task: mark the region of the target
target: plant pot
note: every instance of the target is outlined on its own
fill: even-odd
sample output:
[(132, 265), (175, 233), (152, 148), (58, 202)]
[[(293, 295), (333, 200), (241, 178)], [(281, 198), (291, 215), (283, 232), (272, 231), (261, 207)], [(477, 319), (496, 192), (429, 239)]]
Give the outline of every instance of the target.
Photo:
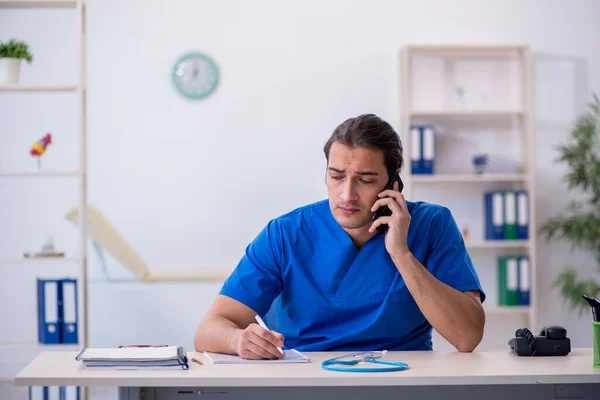
[(21, 61), (23, 60), (16, 58), (0, 58), (0, 84), (19, 84)]

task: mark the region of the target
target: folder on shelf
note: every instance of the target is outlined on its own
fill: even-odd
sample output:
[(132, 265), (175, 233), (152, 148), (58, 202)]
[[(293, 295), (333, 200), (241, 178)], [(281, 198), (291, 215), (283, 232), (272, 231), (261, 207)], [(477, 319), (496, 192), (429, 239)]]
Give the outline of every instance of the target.
[(516, 211), (517, 207), (516, 192), (509, 190), (504, 192), (504, 217), (505, 215), (504, 224), (504, 239), (509, 240), (517, 240), (517, 234)]
[(65, 387), (61, 387), (61, 400), (79, 400), (80, 398), (80, 392), (79, 387), (73, 386), (69, 386)]
[(502, 256), (498, 258), (498, 305), (503, 306), (513, 306), (519, 304), (519, 270), (518, 257), (514, 256)]
[(507, 257), (505, 256), (498, 257), (497, 274), (497, 286), (498, 302), (497, 300), (499, 306), (503, 306), (507, 304), (507, 298), (506, 265), (506, 261)]
[(46, 344), (56, 344), (61, 343), (60, 330), (60, 280), (51, 280), (37, 279), (37, 300), (38, 334), (38, 342)]
[(410, 131), (411, 151), (411, 170), (412, 174), (422, 174), (422, 150), (421, 131), (421, 127), (418, 125), (411, 125)]
[(60, 282), (61, 286), (62, 302), (62, 316), (60, 326), (62, 343), (74, 344), (78, 343), (78, 331), (77, 282), (75, 279), (62, 279)]
[(485, 227), (485, 236), (486, 240), (499, 240), (504, 239), (504, 228), (505, 230), (504, 221), (504, 198), (501, 191), (486, 192), (484, 197)]
[(518, 258), (514, 256), (508, 256), (506, 262), (506, 283), (507, 281), (506, 290), (506, 294), (507, 298), (506, 301), (506, 305), (510, 306), (519, 305), (519, 271)]
[(49, 387), (44, 387), (43, 390), (43, 395), (44, 400), (63, 400), (61, 396), (61, 388), (57, 386), (51, 386)]
[(434, 174), (435, 154), (435, 129), (433, 125), (426, 125), (421, 128), (422, 142), (422, 174)]
[(30, 386), (30, 391), (29, 400), (45, 400), (44, 397), (44, 393), (45, 387), (41, 386), (32, 386), (31, 388)]
[(519, 267), (519, 279), (518, 302), (519, 305), (530, 305), (530, 266), (529, 257), (525, 256), (518, 257)]
[(529, 233), (529, 207), (528, 209), (529, 197), (527, 190), (521, 190), (516, 192), (517, 200), (516, 214), (517, 218), (517, 228), (516, 238), (522, 240), (528, 239)]

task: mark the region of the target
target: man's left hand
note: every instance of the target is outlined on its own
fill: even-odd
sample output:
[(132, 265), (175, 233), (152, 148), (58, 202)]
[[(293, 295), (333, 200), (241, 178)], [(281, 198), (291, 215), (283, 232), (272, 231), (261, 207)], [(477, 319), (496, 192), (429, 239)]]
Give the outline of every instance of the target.
[(398, 190), (398, 183), (394, 182), (394, 190), (387, 190), (382, 192), (378, 195), (380, 199), (376, 201), (370, 211), (375, 212), (379, 207), (386, 206), (391, 210), (392, 214), (389, 216), (383, 216), (374, 221), (369, 229), (369, 232), (375, 232), (376, 228), (383, 224), (387, 224), (388, 228), (386, 234), (385, 241), (386, 249), (392, 258), (395, 258), (410, 252), (407, 243), (408, 228), (410, 223), (411, 217), (408, 211), (404, 196)]

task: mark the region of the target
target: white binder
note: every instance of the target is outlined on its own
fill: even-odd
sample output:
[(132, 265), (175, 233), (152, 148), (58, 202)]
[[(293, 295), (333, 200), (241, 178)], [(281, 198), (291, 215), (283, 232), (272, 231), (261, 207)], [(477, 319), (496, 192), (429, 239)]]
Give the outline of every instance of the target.
[(421, 148), (422, 150), (421, 137), (421, 131), (420, 127), (416, 125), (412, 125), (410, 131), (411, 139), (411, 150), (410, 154), (411, 158), (411, 170), (412, 174), (422, 174), (422, 164), (421, 166), (422, 155)]

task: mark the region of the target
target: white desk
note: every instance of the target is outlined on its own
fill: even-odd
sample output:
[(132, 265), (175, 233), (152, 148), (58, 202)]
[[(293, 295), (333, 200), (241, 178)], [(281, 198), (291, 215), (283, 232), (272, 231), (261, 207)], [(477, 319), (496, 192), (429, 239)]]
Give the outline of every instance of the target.
[(258, 398), (262, 400), (279, 399), (291, 400), (302, 398), (353, 399), (400, 398), (437, 398), (445, 400), (471, 398), (525, 400), (568, 398), (600, 400), (600, 369), (593, 368), (592, 349), (574, 349), (566, 357), (519, 357), (507, 351), (462, 353), (454, 352), (389, 352), (384, 358), (409, 363), (410, 370), (387, 373), (356, 373), (334, 372), (323, 370), (320, 365), (323, 360), (345, 353), (305, 353), (312, 361), (306, 364), (236, 365), (213, 365), (201, 354), (188, 352), (189, 357), (193, 356), (203, 361), (203, 366), (190, 362), (190, 370), (137, 370), (86, 370), (75, 358), (78, 352), (43, 352), (17, 375), (14, 383), (19, 386), (119, 386), (119, 398), (123, 400), (181, 400), (198, 398), (198, 394), (220, 399), (239, 399)]

